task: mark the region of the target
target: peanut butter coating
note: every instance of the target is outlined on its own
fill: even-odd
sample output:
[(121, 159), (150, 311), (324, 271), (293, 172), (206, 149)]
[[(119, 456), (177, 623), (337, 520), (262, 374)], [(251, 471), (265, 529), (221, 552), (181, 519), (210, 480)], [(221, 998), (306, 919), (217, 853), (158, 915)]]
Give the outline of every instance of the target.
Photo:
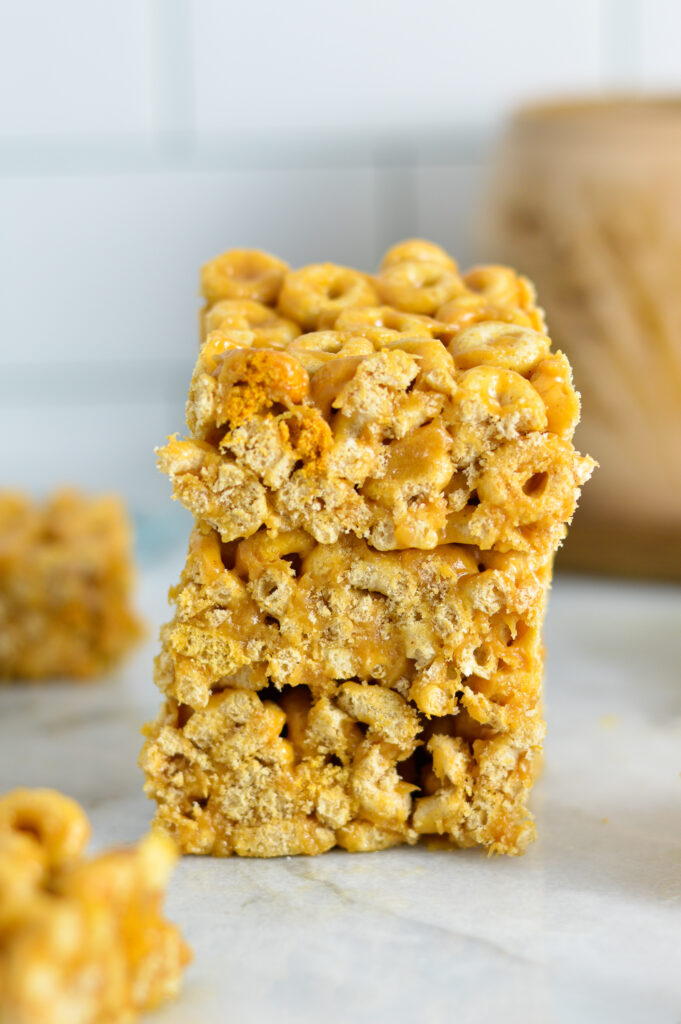
[(186, 438), (173, 437), (157, 454), (175, 495), (196, 517), (186, 565), (173, 597), (175, 616), (163, 631), (155, 679), (166, 700), (157, 719), (147, 727), (142, 762), (160, 823), (186, 852), (262, 856), (322, 852), (336, 845), (355, 852), (378, 849), (436, 834), (456, 846), (482, 845), (492, 852), (521, 853), (535, 834), (527, 800), (539, 764), (544, 732), (541, 710), (542, 626), (554, 555), (594, 464), (571, 445), (580, 407), (567, 360), (552, 346), (531, 283), (505, 266), (478, 267), (462, 275), (455, 261), (434, 244), (410, 239), (389, 250), (375, 278), (326, 263), (285, 273), (271, 316), (298, 323), (298, 335), (269, 345), (258, 332), (267, 319), (259, 310), (246, 329), (215, 328), (210, 296), (202, 319), (207, 328), (189, 390)]

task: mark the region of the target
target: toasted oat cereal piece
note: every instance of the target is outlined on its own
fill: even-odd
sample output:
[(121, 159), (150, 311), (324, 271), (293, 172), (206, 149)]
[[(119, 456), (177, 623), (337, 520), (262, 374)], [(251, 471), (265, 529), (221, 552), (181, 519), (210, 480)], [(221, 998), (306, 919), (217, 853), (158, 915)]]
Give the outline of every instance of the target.
[(458, 272), (458, 266), (456, 262), (441, 246), (423, 239), (407, 239), (391, 247), (385, 254), (381, 262), (381, 269), (405, 262), (424, 262), (441, 265), (454, 272)]
[(456, 295), (465, 293), (466, 289), (456, 270), (445, 265), (440, 261), (429, 261), (419, 259), (411, 261), (397, 262), (383, 267), (377, 279), (378, 292), (383, 302), (408, 313), (432, 315), (442, 306)]
[(90, 498), (73, 491), (61, 490), (41, 505), (16, 492), (0, 492), (0, 678), (39, 678), (59, 676), (93, 677), (120, 659), (141, 636), (142, 626), (130, 603), (133, 580), (130, 528), (125, 510), (119, 499), (107, 496)]
[(168, 837), (156, 832), (141, 840), (137, 848), (114, 850), (87, 859), (83, 852), (89, 833), (89, 822), (77, 803), (53, 790), (16, 789), (0, 797), (0, 1020), (13, 1024), (92, 1024), (135, 1020), (140, 1013), (176, 995), (191, 952), (177, 929), (162, 916), (162, 896), (177, 852)]
[(215, 258), (204, 266), (201, 273), (201, 292), (209, 305), (224, 300), (249, 300), (270, 305), (275, 304), (289, 265), (270, 254), (256, 250), (231, 250)]
[(284, 279), (279, 299), (279, 309), (284, 316), (301, 324), (305, 330), (313, 330), (325, 326), (341, 311), (346, 308), (376, 304), (377, 294), (369, 278), (358, 271), (330, 263), (311, 265), (289, 273)]
[(232, 334), (236, 331), (241, 332), (252, 332), (251, 344), (256, 347), (281, 348), (299, 336), (300, 328), (298, 324), (279, 316), (274, 310), (264, 304), (248, 299), (225, 299), (207, 307), (201, 311), (201, 344), (211, 332), (218, 330)]
[(187, 407), (189, 438), (172, 438), (157, 454), (178, 498), (196, 517), (184, 572), (171, 594), (176, 613), (164, 630), (154, 678), (165, 699), (158, 718), (147, 726), (142, 757), (147, 792), (157, 803), (156, 820), (187, 853), (264, 856), (320, 853), (336, 845), (353, 852), (377, 850), (435, 835), (455, 846), (480, 845), (493, 852), (521, 853), (535, 834), (527, 803), (544, 739), (541, 709), (542, 625), (553, 559), (594, 463), (571, 445), (580, 407), (566, 358), (554, 352), (530, 283), (507, 267), (479, 267), (461, 276), (453, 259), (433, 243), (411, 239), (390, 249), (376, 279), (326, 263), (287, 273), (271, 316), (300, 324), (302, 333), (285, 343), (259, 344), (257, 319), (216, 323), (221, 310), (205, 314), (209, 332), (193, 374)]

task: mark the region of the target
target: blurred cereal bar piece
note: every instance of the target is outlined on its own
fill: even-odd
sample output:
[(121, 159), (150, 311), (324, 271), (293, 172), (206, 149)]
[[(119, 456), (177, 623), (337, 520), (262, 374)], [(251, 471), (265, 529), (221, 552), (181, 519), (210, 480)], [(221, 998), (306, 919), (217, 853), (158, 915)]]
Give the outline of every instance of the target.
[(170, 839), (156, 832), (146, 837), (134, 848), (112, 850), (87, 859), (83, 851), (89, 837), (89, 823), (79, 804), (55, 791), (44, 789), (17, 789), (0, 797), (0, 1020), (13, 1024), (90, 1024), (107, 1021), (133, 1021), (142, 1012), (176, 995), (191, 954), (177, 928), (162, 916), (162, 898), (177, 853)]
[[(594, 464), (571, 444), (580, 406), (565, 355), (553, 350), (531, 283), (508, 267), (486, 266), (461, 274), (455, 261), (434, 243), (410, 239), (388, 251), (375, 277), (328, 263), (284, 271), (266, 299), (255, 271), (255, 291), (220, 297), (204, 287), (203, 342), (190, 386), (186, 438), (173, 437), (157, 454), (175, 495), (196, 517), (182, 580), (171, 592), (176, 615), (163, 632), (155, 679), (166, 700), (156, 721), (148, 726), (142, 761), (159, 822), (187, 852), (265, 856), (321, 852), (337, 844), (349, 850), (373, 850), (435, 834), (458, 846), (481, 845), (495, 852), (520, 853), (535, 833), (527, 803), (541, 750), (542, 625), (553, 560)], [(242, 252), (216, 261), (246, 280)]]
[(130, 528), (122, 502), (113, 497), (86, 497), (74, 491), (62, 490), (40, 505), (15, 492), (0, 492), (0, 678), (89, 677), (102, 672), (120, 658), (141, 636), (141, 625), (130, 604), (133, 575)]

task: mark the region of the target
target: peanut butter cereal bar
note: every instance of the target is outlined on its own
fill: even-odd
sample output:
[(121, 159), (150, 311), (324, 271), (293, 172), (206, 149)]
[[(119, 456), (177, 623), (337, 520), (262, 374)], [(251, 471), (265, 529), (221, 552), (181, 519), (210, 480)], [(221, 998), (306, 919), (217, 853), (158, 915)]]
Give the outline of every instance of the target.
[(483, 845), (493, 852), (522, 853), (535, 832), (526, 804), (541, 752), (542, 624), (554, 556), (594, 463), (572, 447), (580, 407), (566, 357), (552, 348), (531, 283), (506, 267), (479, 267), (461, 276), (454, 259), (433, 243), (410, 239), (389, 250), (376, 277), (327, 263), (292, 271), (266, 253), (228, 252), (204, 268), (203, 338), (187, 404), (188, 438), (172, 438), (157, 454), (178, 498), (196, 517), (180, 585), (171, 590), (176, 615), (163, 631), (155, 678), (166, 700), (156, 721), (148, 726), (142, 761), (159, 822), (187, 852), (263, 856), (321, 852), (337, 845), (352, 851), (374, 850), (438, 834), (457, 846)]
[(82, 855), (90, 833), (88, 820), (79, 805), (56, 791), (43, 789), (18, 789), (0, 797), (0, 1021), (7, 1024), (104, 1024), (135, 1020), (140, 1012), (178, 994), (183, 970), (192, 957), (178, 930), (161, 915), (163, 892), (177, 853), (171, 840), (158, 832), (145, 837), (136, 848), (113, 850), (88, 859)]
[(113, 497), (88, 498), (74, 491), (61, 490), (41, 505), (16, 492), (0, 492), (0, 678), (37, 678), (53, 676), (95, 676), (119, 659), (141, 637), (141, 624), (129, 605), (133, 575), (129, 524), (122, 503)]

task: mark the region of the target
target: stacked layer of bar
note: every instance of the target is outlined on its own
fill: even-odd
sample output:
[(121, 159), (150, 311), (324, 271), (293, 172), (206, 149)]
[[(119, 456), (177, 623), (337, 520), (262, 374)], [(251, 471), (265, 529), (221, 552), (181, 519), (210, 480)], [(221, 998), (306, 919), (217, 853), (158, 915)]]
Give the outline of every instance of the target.
[(148, 791), (158, 802), (157, 819), (188, 852), (259, 855), (321, 852), (337, 844), (351, 850), (372, 850), (438, 833), (459, 846), (482, 844), (498, 852), (521, 853), (534, 833), (526, 801), (538, 764), (544, 728), (539, 707), (542, 670), (541, 631), (552, 560), (593, 462), (575, 453), (571, 440), (580, 411), (566, 358), (552, 350), (529, 282), (503, 267), (478, 268), (462, 278), (448, 254), (428, 243), (408, 242), (389, 251), (377, 278), (324, 263), (292, 272), (265, 254), (229, 253), (204, 268), (204, 340), (191, 384), (187, 413), (189, 439), (171, 439), (158, 455), (179, 499), (197, 517), (185, 570), (173, 596), (176, 616), (164, 630), (156, 678), (167, 699), (142, 752)]
[(87, 497), (76, 492), (62, 490), (40, 505), (15, 492), (0, 492), (0, 678), (32, 678), (62, 676), (88, 677), (98, 674), (115, 662), (138, 640), (143, 630), (131, 606), (133, 571), (129, 522), (121, 502), (114, 497)]

